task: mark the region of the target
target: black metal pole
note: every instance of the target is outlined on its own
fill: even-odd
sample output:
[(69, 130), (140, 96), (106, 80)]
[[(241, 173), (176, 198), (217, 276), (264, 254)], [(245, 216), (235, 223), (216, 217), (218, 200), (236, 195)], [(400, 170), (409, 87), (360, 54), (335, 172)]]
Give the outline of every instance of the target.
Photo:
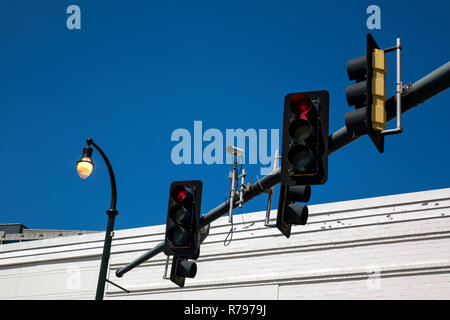
[(117, 210), (110, 209), (107, 211), (108, 219), (103, 250), (101, 263), (96, 293), (96, 300), (103, 300), (106, 280), (111, 248), (112, 238), (113, 231), (115, 218), (118, 214)]
[[(402, 100), (402, 113), (403, 113), (420, 104), (435, 95), (449, 88), (450, 84), (450, 61), (414, 83), (409, 88)], [(249, 189), (244, 195), (244, 202), (248, 202), (255, 197), (269, 190), (280, 182), (280, 175), (281, 169), (279, 168), (274, 172), (264, 177), (251, 185)], [(354, 137), (348, 132), (345, 126), (329, 136), (329, 155), (360, 137)], [(161, 242), (155, 247), (125, 266), (116, 271), (116, 276), (121, 277), (130, 270), (161, 252), (163, 248), (164, 242)], [(201, 217), (200, 221), (200, 225), (204, 227), (228, 212), (230, 199), (229, 199)], [(387, 100), (385, 105), (388, 120), (392, 120), (395, 116), (395, 95)], [(239, 200), (237, 195), (233, 200), (234, 204)]]
[(109, 174), (111, 183), (111, 203), (110, 207), (106, 212), (108, 219), (101, 262), (96, 293), (96, 300), (103, 300), (108, 266), (109, 262), (111, 247), (114, 225), (114, 221), (119, 212), (116, 210), (117, 196), (117, 192), (115, 178), (113, 170), (111, 165), (107, 157), (100, 147), (94, 143), (90, 137), (87, 141), (88, 146), (93, 145), (102, 157), (108, 169)]

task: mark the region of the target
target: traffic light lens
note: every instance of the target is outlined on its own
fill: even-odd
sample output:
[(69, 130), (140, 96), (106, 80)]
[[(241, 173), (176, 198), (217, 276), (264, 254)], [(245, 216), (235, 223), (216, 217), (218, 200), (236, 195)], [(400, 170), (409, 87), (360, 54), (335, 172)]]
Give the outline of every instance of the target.
[(179, 226), (175, 226), (169, 231), (169, 235), (170, 239), (175, 245), (180, 246), (185, 245), (188, 241), (188, 232), (183, 228)]
[(309, 121), (302, 119), (298, 119), (293, 122), (289, 128), (289, 133), (293, 139), (295, 143), (300, 144), (305, 144), (305, 140), (310, 136), (312, 131), (312, 127)]
[(187, 192), (184, 190), (182, 190), (177, 193), (176, 198), (177, 202), (181, 203), (182, 202), (183, 202), (186, 197)]
[(309, 171), (313, 169), (314, 161), (314, 156), (310, 149), (305, 146), (301, 145), (297, 145), (289, 151), (288, 155), (288, 159), (296, 171), (301, 172), (305, 172)]
[(171, 193), (171, 197), (179, 204), (185, 205), (189, 205), (189, 202), (192, 201), (192, 193), (182, 185), (176, 185), (172, 188)]
[(175, 223), (180, 224), (184, 224), (190, 222), (188, 221), (187, 221), (189, 217), (189, 213), (186, 209), (179, 205), (176, 205), (171, 209), (169, 213), (170, 217)]
[(296, 114), (299, 118), (307, 120), (306, 114), (310, 111), (312, 106), (312, 102), (310, 98), (307, 95), (303, 94), (298, 94), (294, 96), (293, 96), (290, 102), (290, 107), (292, 112)]

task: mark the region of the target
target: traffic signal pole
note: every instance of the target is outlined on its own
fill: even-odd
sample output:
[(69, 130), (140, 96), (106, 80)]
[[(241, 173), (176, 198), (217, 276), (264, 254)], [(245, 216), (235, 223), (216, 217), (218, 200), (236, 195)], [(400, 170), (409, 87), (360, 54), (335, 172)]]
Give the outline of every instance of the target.
[[(410, 85), (405, 86), (403, 89), (404, 95), (402, 96), (401, 113), (406, 112), (450, 87), (450, 62), (447, 63)], [(249, 186), (248, 190), (244, 193), (243, 200), (245, 203), (260, 195), (269, 191), (273, 187), (281, 182), (281, 167), (270, 173)], [(328, 156), (331, 154), (359, 138), (351, 135), (345, 126), (329, 136)], [(152, 249), (128, 264), (116, 271), (116, 276), (121, 277), (127, 272), (131, 270), (135, 267), (163, 251), (164, 240)], [(200, 220), (200, 227), (205, 227), (217, 219), (229, 212), (230, 204), (230, 200), (227, 200), (201, 217)], [(396, 114), (396, 102), (395, 95), (387, 100), (385, 104), (387, 121), (392, 120)], [(233, 207), (238, 207), (239, 196), (237, 194), (233, 199)]]

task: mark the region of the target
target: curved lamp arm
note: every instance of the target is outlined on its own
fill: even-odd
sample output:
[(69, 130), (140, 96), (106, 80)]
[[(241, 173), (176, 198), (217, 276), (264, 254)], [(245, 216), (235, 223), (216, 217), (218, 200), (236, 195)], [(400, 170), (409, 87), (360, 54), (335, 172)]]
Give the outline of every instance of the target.
[(87, 138), (86, 142), (88, 146), (92, 145), (100, 154), (102, 157), (108, 169), (109, 174), (111, 182), (111, 201), (110, 210), (116, 210), (117, 196), (117, 192), (115, 178), (113, 170), (108, 158), (107, 157), (100, 147), (96, 144), (95, 144), (91, 138)]

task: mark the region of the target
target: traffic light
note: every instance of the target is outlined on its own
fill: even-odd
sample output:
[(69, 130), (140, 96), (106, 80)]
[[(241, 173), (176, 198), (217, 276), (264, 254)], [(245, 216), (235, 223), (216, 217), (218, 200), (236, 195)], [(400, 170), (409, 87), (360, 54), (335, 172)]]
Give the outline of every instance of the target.
[(345, 117), (345, 121), (347, 129), (354, 137), (359, 136), (367, 133), (381, 154), (384, 150), (384, 137), (379, 133), (386, 128), (386, 114), (385, 110), (386, 92), (386, 84), (385, 80), (386, 72), (386, 62), (384, 50), (380, 50), (372, 36), (368, 33), (367, 38), (366, 55), (360, 57), (347, 62), (347, 72), (350, 80), (354, 80), (357, 82), (346, 87), (346, 97), (349, 106), (355, 106), (355, 110), (346, 113)]
[(179, 286), (184, 287), (186, 277), (193, 278), (196, 276), (197, 268), (196, 263), (194, 262), (187, 261), (187, 259), (178, 256), (174, 256), (172, 263), (171, 273), (170, 276), (170, 280)]
[(277, 216), (276, 227), (289, 239), (291, 232), (291, 225), (306, 225), (308, 218), (308, 207), (305, 205), (298, 204), (294, 202), (308, 202), (311, 194), (311, 186), (289, 186), (281, 185)]
[(316, 91), (286, 94), (284, 104), (284, 111), (282, 143), (281, 181), (282, 185), (306, 185), (323, 184), (327, 181), (328, 161), (328, 133), (329, 111), (329, 93), (324, 90), (320, 91)]
[(192, 181), (177, 181), (172, 183), (170, 187), (169, 203), (168, 207), (165, 240), (163, 251), (168, 256), (172, 255), (189, 259), (197, 259), (199, 254), (200, 238), (200, 228), (199, 223), (201, 203), (202, 186), (202, 182), (198, 180)]

